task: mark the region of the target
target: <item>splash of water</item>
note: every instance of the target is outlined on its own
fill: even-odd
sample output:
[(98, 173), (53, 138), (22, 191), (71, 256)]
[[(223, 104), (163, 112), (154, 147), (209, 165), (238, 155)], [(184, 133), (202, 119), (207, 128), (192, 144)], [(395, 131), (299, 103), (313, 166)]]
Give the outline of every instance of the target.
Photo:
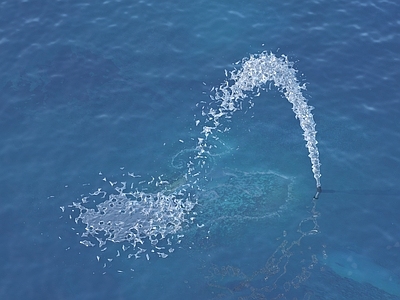
[(272, 82), (291, 104), (296, 118), (299, 119), (308, 151), (317, 188), (320, 190), (321, 185), (320, 180), (321, 174), (320, 169), (319, 152), (317, 146), (315, 123), (312, 112), (313, 107), (308, 105), (306, 100), (302, 94), (302, 90), (306, 89), (304, 85), (300, 85), (296, 77), (297, 70), (293, 68), (293, 64), (288, 60), (286, 56), (277, 57), (271, 53), (263, 52), (260, 54), (252, 55), (248, 58), (244, 58), (241, 63), (241, 68), (231, 71), (226, 81), (214, 90), (213, 103), (202, 113), (206, 118), (206, 123), (203, 127), (202, 133), (206, 138), (199, 138), (198, 148), (200, 153), (206, 152), (210, 147), (207, 143), (207, 138), (214, 133), (224, 131), (228, 129), (223, 127), (222, 118), (230, 118), (234, 112), (242, 109), (243, 100), (248, 97), (248, 92), (252, 92), (256, 96), (260, 95), (260, 90), (265, 90), (267, 82)]
[[(160, 240), (166, 239), (171, 235), (175, 234), (182, 229), (182, 225), (189, 221), (185, 218), (193, 209), (195, 202), (190, 201), (190, 195), (185, 194), (184, 191), (177, 191), (171, 195), (167, 195), (162, 192), (145, 192), (133, 189), (133, 184), (130, 189), (125, 182), (121, 182), (121, 186), (115, 186), (115, 192), (110, 193), (100, 188), (95, 192), (90, 194), (90, 198), (100, 197), (106, 200), (97, 204), (94, 209), (87, 206), (89, 197), (84, 197), (83, 202), (73, 203), (73, 207), (78, 209), (80, 213), (76, 219), (87, 225), (81, 237), (85, 239), (83, 244), (88, 246), (93, 244), (86, 238), (93, 238), (97, 240), (99, 247), (103, 247), (107, 241), (115, 243), (123, 242), (127, 242), (135, 248), (139, 245), (143, 245), (148, 240), (152, 246), (156, 247)], [(168, 248), (164, 247), (155, 248), (159, 256), (166, 257), (164, 251), (173, 252), (172, 241), (168, 239), (167, 244)]]
[[(293, 110), (303, 130), (312, 165), (312, 169), (318, 190), (320, 186), (320, 164), (316, 136), (315, 123), (311, 112), (313, 108), (308, 105), (301, 92), (306, 88), (298, 83), (293, 65), (285, 56), (278, 57), (270, 53), (264, 52), (241, 60), (241, 68), (231, 71), (226, 81), (213, 91), (212, 101), (201, 111), (205, 118), (196, 148), (180, 151), (172, 160), (172, 167), (180, 170), (183, 174), (177, 181), (169, 182), (161, 178), (144, 181), (129, 173), (137, 182), (128, 183), (124, 181), (120, 183), (105, 180), (113, 190), (109, 191), (100, 188), (71, 206), (78, 214), (74, 221), (85, 224), (81, 243), (87, 246), (94, 246), (96, 241), (101, 249), (108, 242), (123, 244), (123, 252), (129, 247), (137, 252), (127, 254), (128, 258), (133, 257), (138, 258), (142, 252), (149, 259), (148, 253), (154, 253), (163, 258), (173, 251), (172, 241), (180, 242), (184, 225), (193, 223), (197, 212), (194, 211), (199, 197), (191, 191), (198, 191), (204, 188), (203, 184), (213, 162), (211, 138), (218, 140), (217, 132), (223, 132), (227, 130), (222, 119), (229, 119), (235, 111), (241, 110), (243, 101), (250, 95), (258, 96), (261, 90), (266, 90), (266, 84), (271, 81), (293, 106)], [(315, 227), (308, 232), (302, 232), (301, 239), (317, 228), (316, 215), (310, 219)], [(266, 181), (271, 181), (273, 177), (269, 176)], [(202, 123), (196, 120), (196, 125)], [(228, 213), (236, 210), (232, 208)], [(297, 240), (292, 244), (298, 244)], [(274, 212), (265, 213), (269, 215)]]

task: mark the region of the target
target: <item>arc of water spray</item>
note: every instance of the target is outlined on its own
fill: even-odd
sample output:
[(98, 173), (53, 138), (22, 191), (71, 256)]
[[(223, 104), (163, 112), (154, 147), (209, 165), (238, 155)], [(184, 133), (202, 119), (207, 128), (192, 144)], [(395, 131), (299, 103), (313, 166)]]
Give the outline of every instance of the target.
[[(110, 194), (100, 188), (89, 196), (84, 196), (79, 203), (73, 203), (70, 207), (77, 210), (79, 214), (75, 219), (76, 223), (81, 222), (87, 226), (81, 237), (86, 238), (97, 239), (100, 248), (105, 246), (106, 242), (128, 242), (137, 252), (131, 255), (138, 257), (146, 250), (136, 246), (148, 241), (155, 250), (156, 254), (163, 258), (175, 250), (171, 247), (173, 240), (168, 237), (176, 235), (176, 241), (179, 245), (181, 235), (177, 235), (183, 224), (192, 222), (194, 218), (193, 209), (197, 203), (190, 191), (183, 188), (178, 188), (173, 191), (150, 192), (140, 191), (131, 183), (130, 189), (125, 182), (121, 182), (120, 186), (113, 187), (115, 183), (109, 181), (110, 185), (114, 190)], [(247, 97), (246, 93), (255, 91), (258, 95), (259, 89), (265, 89), (266, 83), (271, 82), (281, 91), (290, 103), (297, 119), (299, 119), (311, 161), (313, 174), (316, 181), (317, 191), (313, 199), (312, 216), (301, 223), (311, 220), (314, 224), (314, 229), (307, 233), (301, 231), (302, 235), (298, 241), (308, 234), (312, 234), (318, 230), (316, 206), (316, 200), (321, 192), (319, 152), (317, 146), (315, 123), (311, 112), (313, 108), (307, 104), (307, 100), (302, 95), (305, 86), (298, 83), (293, 65), (285, 56), (277, 57), (271, 53), (264, 52), (242, 60), (241, 68), (230, 72), (230, 77), (219, 87), (215, 89), (214, 102), (210, 103), (209, 109), (203, 108), (202, 112), (205, 117), (202, 134), (198, 139), (197, 149), (198, 153), (186, 164), (187, 168), (184, 178), (194, 189), (203, 170), (207, 171), (207, 163), (210, 159), (206, 152), (211, 148), (206, 139), (216, 131), (224, 131), (219, 119), (228, 118), (236, 111), (241, 109), (243, 100)], [(97, 204), (95, 208), (89, 208), (85, 205), (90, 197), (98, 196), (106, 200)], [(166, 240), (167, 247), (156, 247), (160, 240)], [(95, 246), (90, 240), (84, 240), (80, 242), (86, 246)], [(167, 250), (167, 253), (161, 252), (162, 248)], [(154, 178), (146, 184), (154, 182)], [(196, 120), (196, 126), (201, 121)], [(293, 245), (299, 243), (294, 240)], [(149, 259), (148, 253), (145, 258)]]
[[(314, 198), (318, 199), (320, 193), (322, 192), (320, 180), (321, 175), (320, 168), (319, 154), (316, 137), (315, 123), (312, 112), (313, 107), (308, 105), (306, 100), (302, 93), (305, 88), (305, 85), (300, 85), (296, 77), (297, 70), (293, 68), (293, 63), (289, 61), (286, 56), (277, 57), (271, 53), (263, 52), (260, 54), (252, 55), (248, 58), (243, 59), (241, 68), (230, 71), (230, 77), (220, 87), (215, 89), (215, 95), (213, 98), (219, 105), (217, 109), (211, 107), (208, 112), (203, 112), (213, 124), (212, 126), (203, 126), (203, 133), (206, 138), (221, 126), (220, 119), (230, 117), (233, 112), (240, 110), (243, 99), (247, 97), (246, 92), (252, 92), (256, 91), (258, 96), (259, 89), (265, 89), (266, 83), (271, 82), (283, 93), (286, 98), (291, 104), (296, 118), (299, 119), (308, 151), (312, 166), (312, 170), (316, 183), (317, 191)], [(202, 152), (204, 149), (205, 139), (199, 139), (199, 147)]]

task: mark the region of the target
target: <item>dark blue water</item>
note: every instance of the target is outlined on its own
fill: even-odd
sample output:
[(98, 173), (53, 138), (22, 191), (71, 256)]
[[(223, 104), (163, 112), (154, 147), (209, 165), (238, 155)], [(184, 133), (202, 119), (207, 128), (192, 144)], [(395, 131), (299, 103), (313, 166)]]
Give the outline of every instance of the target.
[[(178, 1), (44, 1), (3, 1), (0, 5), (0, 142), (0, 239), (0, 299), (276, 299), (400, 299), (400, 186), (400, 91), (398, 87), (400, 80), (400, 5), (394, 1)], [(208, 177), (224, 185), (203, 184), (196, 212), (208, 222), (204, 230), (194, 223), (182, 227), (182, 241), (167, 258), (127, 258), (119, 243), (109, 243), (106, 251), (80, 244), (84, 224), (73, 222), (76, 215), (69, 206), (103, 185), (103, 177), (116, 182), (125, 181), (128, 171), (147, 179), (160, 176), (176, 183), (182, 174), (174, 167), (173, 158), (182, 151), (193, 149), (201, 130), (194, 125), (202, 109), (196, 104), (209, 101), (210, 90), (225, 81), (224, 69), (232, 70), (236, 61), (264, 50), (286, 55), (294, 62), (299, 81), (308, 85), (304, 94), (312, 106), (318, 132), (323, 191), (317, 203), (319, 234), (301, 237), (299, 226), (307, 232), (309, 224), (300, 222), (310, 217), (315, 186), (301, 130), (288, 102), (275, 90), (254, 98), (255, 108), (232, 117), (230, 132), (218, 135), (224, 144), (213, 160)], [(265, 174), (275, 174), (290, 181), (290, 186), (273, 180)], [(286, 240), (289, 244), (300, 241), (283, 254), (279, 245)], [(282, 259), (269, 265), (269, 257)], [(276, 273), (267, 266), (280, 266)]]

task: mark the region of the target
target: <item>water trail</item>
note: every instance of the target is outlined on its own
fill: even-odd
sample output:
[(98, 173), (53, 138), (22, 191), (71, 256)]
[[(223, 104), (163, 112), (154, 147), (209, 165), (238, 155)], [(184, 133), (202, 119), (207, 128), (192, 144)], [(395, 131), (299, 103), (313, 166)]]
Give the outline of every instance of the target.
[[(106, 242), (121, 243), (124, 253), (129, 246), (132, 252), (126, 252), (127, 258), (144, 256), (149, 259), (149, 253), (164, 258), (174, 251), (171, 244), (180, 242), (186, 227), (196, 223), (199, 229), (202, 225), (195, 222), (196, 218), (202, 219), (195, 210), (199, 199), (197, 192), (204, 191), (206, 179), (214, 163), (214, 157), (211, 150), (217, 147), (215, 141), (219, 140), (217, 134), (228, 130), (222, 119), (230, 119), (234, 112), (242, 109), (243, 100), (248, 97), (258, 96), (261, 90), (266, 90), (266, 84), (271, 81), (293, 106), (293, 110), (303, 130), (318, 191), (314, 197), (312, 217), (301, 221), (312, 221), (313, 228), (301, 233), (301, 237), (292, 244), (297, 244), (303, 237), (314, 233), (318, 228), (315, 210), (315, 201), (321, 191), (319, 154), (317, 146), (315, 123), (311, 112), (313, 108), (308, 105), (301, 92), (306, 88), (298, 83), (293, 65), (285, 56), (277, 57), (271, 53), (264, 52), (241, 60), (241, 68), (231, 71), (225, 82), (213, 90), (212, 101), (202, 108), (203, 122), (197, 120), (196, 125), (202, 124), (196, 148), (183, 150), (173, 157), (171, 164), (173, 168), (182, 171), (182, 177), (170, 182), (161, 176), (147, 180), (128, 172), (131, 181), (114, 182), (104, 178), (104, 185), (88, 195), (83, 195), (79, 202), (74, 202), (71, 206), (76, 224), (84, 224), (85, 228), (81, 234), (83, 245), (88, 246), (98, 245), (102, 251), (106, 249)], [(266, 180), (271, 183), (267, 186), (272, 190), (286, 190), (273, 185), (276, 181), (270, 175)], [(241, 201), (237, 201), (237, 206), (225, 211), (229, 214), (240, 210)], [(284, 200), (287, 198), (271, 197), (272, 201)], [(274, 212), (268, 211), (263, 215), (273, 215)], [(280, 209), (284, 203), (279, 203), (276, 210)], [(259, 199), (265, 199), (264, 191)], [(207, 207), (208, 211), (218, 207)], [(230, 204), (235, 206), (235, 202), (229, 201)], [(259, 182), (252, 178), (251, 182)], [(248, 202), (243, 207), (249, 206)], [(254, 205), (258, 205), (256, 200)]]
[(241, 68), (231, 71), (226, 81), (214, 90), (213, 102), (203, 110), (203, 115), (206, 119), (202, 129), (203, 138), (199, 138), (198, 148), (200, 153), (207, 152), (210, 147), (207, 143), (208, 137), (217, 131), (221, 132), (227, 130), (221, 121), (222, 118), (230, 118), (235, 111), (242, 109), (242, 103), (244, 99), (248, 97), (248, 92), (252, 92), (256, 96), (260, 95), (260, 90), (265, 90), (267, 82), (272, 82), (293, 106), (292, 108), (297, 119), (299, 119), (308, 151), (317, 188), (320, 192), (321, 185), (320, 180), (321, 175), (320, 170), (319, 152), (317, 146), (315, 123), (312, 113), (313, 107), (308, 105), (301, 91), (305, 89), (305, 85), (300, 85), (296, 77), (297, 70), (293, 69), (293, 64), (288, 60), (286, 56), (277, 57), (271, 53), (263, 52), (260, 54), (250, 55), (250, 58), (244, 58), (241, 62)]

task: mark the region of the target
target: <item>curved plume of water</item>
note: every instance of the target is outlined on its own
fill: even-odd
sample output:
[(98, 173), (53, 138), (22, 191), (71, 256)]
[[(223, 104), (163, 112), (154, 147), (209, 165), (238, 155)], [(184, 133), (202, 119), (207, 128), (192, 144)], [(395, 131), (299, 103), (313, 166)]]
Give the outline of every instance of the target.
[[(81, 198), (81, 201), (70, 206), (77, 215), (74, 222), (86, 225), (81, 237), (85, 239), (81, 243), (86, 246), (95, 246), (96, 241), (103, 252), (107, 242), (122, 243), (123, 252), (130, 247), (133, 252), (128, 254), (128, 258), (132, 257), (139, 258), (143, 252), (148, 260), (151, 252), (165, 259), (173, 250), (172, 243), (179, 244), (183, 226), (194, 223), (197, 213), (194, 209), (198, 203), (197, 191), (203, 190), (202, 184), (213, 165), (214, 156), (207, 150), (225, 145), (212, 145), (210, 138), (219, 139), (215, 132), (225, 131), (222, 119), (229, 119), (234, 112), (241, 109), (243, 101), (249, 95), (258, 96), (260, 90), (265, 88), (267, 83), (272, 82), (293, 106), (293, 110), (303, 130), (317, 186), (317, 195), (313, 198), (317, 200), (320, 190), (320, 164), (316, 136), (315, 123), (311, 112), (313, 108), (308, 105), (301, 92), (306, 88), (298, 83), (296, 76), (296, 71), (285, 56), (280, 57), (264, 52), (242, 60), (240, 69), (231, 71), (227, 80), (219, 87), (214, 90), (213, 101), (203, 108), (202, 113), (205, 119), (196, 149), (183, 150), (173, 157), (171, 164), (173, 168), (181, 170), (183, 175), (173, 182), (169, 182), (160, 176), (149, 181), (143, 180), (138, 176), (128, 172), (128, 177), (132, 176), (132, 181), (113, 182), (103, 177), (105, 186)], [(313, 213), (313, 221), (316, 228), (316, 218)], [(300, 239), (308, 234), (304, 232)], [(236, 201), (237, 206), (242, 202)], [(201, 123), (197, 120), (196, 125)]]
[(293, 67), (293, 63), (289, 62), (286, 56), (277, 57), (271, 53), (263, 52), (257, 55), (252, 55), (248, 58), (243, 59), (241, 68), (231, 71), (229, 77), (220, 87), (215, 89), (215, 94), (212, 98), (216, 105), (203, 112), (206, 117), (206, 123), (211, 123), (210, 126), (205, 125), (202, 132), (206, 139), (200, 138), (198, 146), (201, 153), (207, 150), (207, 137), (215, 131), (222, 131), (220, 120), (222, 118), (230, 118), (234, 112), (241, 109), (243, 100), (247, 97), (246, 92), (254, 92), (258, 97), (260, 89), (264, 89), (266, 83), (271, 82), (283, 93), (286, 98), (293, 106), (292, 108), (296, 118), (300, 120), (300, 125), (304, 132), (304, 137), (311, 161), (313, 174), (316, 181), (317, 189), (321, 186), (320, 179), (321, 175), (320, 170), (319, 152), (317, 146), (315, 124), (312, 112), (313, 107), (308, 105), (306, 100), (302, 94), (302, 90), (306, 89), (304, 85), (300, 85), (296, 77), (296, 71)]

